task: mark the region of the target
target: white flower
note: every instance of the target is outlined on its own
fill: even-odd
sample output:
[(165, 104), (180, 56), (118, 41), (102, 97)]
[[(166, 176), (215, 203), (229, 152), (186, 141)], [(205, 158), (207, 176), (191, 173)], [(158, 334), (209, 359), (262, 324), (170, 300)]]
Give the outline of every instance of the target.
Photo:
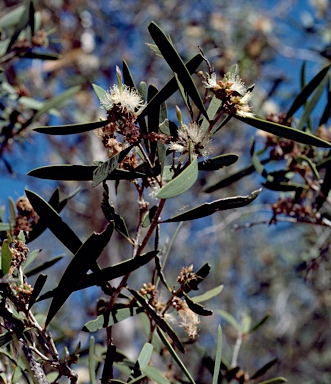
[(242, 96), (243, 96), (247, 93), (247, 89), (244, 83), (241, 78), (237, 75), (233, 73), (229, 73), (225, 75), (223, 79), (223, 83), (227, 84), (232, 91), (236, 92)]
[(107, 112), (111, 110), (115, 105), (119, 107), (123, 113), (132, 114), (138, 115), (141, 111), (145, 104), (138, 91), (125, 85), (121, 85), (121, 87), (116, 86), (118, 85), (114, 85), (108, 90), (106, 95), (101, 101), (102, 106)]
[(206, 81), (202, 81), (203, 85), (204, 83), (205, 88), (210, 88), (215, 89), (220, 88), (219, 84), (217, 82), (216, 74), (214, 73), (213, 72), (210, 76), (207, 72), (206, 76), (207, 75)]
[(197, 124), (194, 122), (187, 125), (183, 123), (178, 130), (178, 137), (176, 141), (170, 143), (169, 149), (179, 152), (183, 155), (187, 155), (191, 152), (193, 155), (206, 157), (212, 152), (210, 148), (211, 139), (210, 138), (210, 133), (204, 130)]

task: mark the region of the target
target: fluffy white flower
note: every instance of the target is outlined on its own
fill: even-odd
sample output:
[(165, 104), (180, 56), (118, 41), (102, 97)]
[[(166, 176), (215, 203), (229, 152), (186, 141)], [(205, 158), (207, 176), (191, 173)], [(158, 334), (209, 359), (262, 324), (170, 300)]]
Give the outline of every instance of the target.
[(122, 112), (130, 114), (134, 114), (138, 115), (141, 111), (145, 104), (138, 91), (129, 87), (125, 85), (121, 85), (121, 87), (116, 86), (118, 85), (114, 85), (107, 91), (107, 95), (101, 100), (102, 107), (107, 111), (110, 111), (113, 107), (115, 105), (121, 108)]
[(218, 83), (217, 82), (216, 74), (214, 73), (213, 72), (210, 76), (207, 72), (206, 76), (207, 75), (206, 81), (202, 81), (203, 85), (204, 83), (205, 88), (209, 88), (216, 89), (220, 87)]
[(212, 152), (210, 148), (211, 139), (210, 138), (210, 134), (204, 130), (202, 130), (200, 126), (194, 122), (187, 125), (183, 123), (178, 130), (178, 137), (176, 141), (170, 143), (169, 149), (180, 153), (183, 155), (188, 155), (191, 151), (193, 155), (206, 157)]
[(229, 73), (224, 76), (223, 82), (229, 84), (229, 88), (233, 91), (236, 92), (242, 96), (244, 96), (246, 93), (247, 95), (247, 89), (244, 83), (241, 78), (237, 75), (233, 73)]

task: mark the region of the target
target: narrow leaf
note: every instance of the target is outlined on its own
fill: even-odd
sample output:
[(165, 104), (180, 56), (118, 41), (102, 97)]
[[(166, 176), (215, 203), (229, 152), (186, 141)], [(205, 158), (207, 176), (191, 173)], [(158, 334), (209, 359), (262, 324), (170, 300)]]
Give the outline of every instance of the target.
[(205, 203), (178, 215), (174, 216), (169, 219), (162, 221), (163, 223), (170, 222), (174, 222), (192, 220), (197, 219), (208, 216), (216, 212), (245, 206), (251, 203), (258, 196), (262, 189), (259, 189), (246, 196), (242, 196), (232, 197), (216, 200), (210, 203)]
[(104, 120), (102, 121), (93, 122), (89, 123), (85, 123), (73, 124), (57, 126), (45, 126), (41, 127), (33, 128), (34, 131), (45, 134), (52, 135), (63, 135), (76, 134), (86, 132), (100, 128), (101, 128), (108, 124), (108, 120)]
[(96, 384), (96, 376), (95, 353), (95, 340), (94, 336), (91, 336), (90, 339), (89, 348), (88, 359), (88, 363), (90, 382), (92, 384)]
[(215, 360), (214, 371), (212, 384), (218, 384), (218, 379), (221, 366), (222, 346), (222, 332), (221, 325), (218, 326), (217, 337), (217, 342)]
[(147, 366), (143, 368), (142, 371), (146, 376), (154, 382), (158, 384), (171, 384), (171, 382), (163, 376), (157, 368), (153, 366)]
[(1, 269), (3, 274), (6, 275), (9, 271), (11, 265), (12, 257), (12, 253), (10, 249), (8, 240), (6, 239), (5, 239), (2, 244), (2, 247), (1, 252), (2, 250), (1, 259)]
[(70, 88), (66, 91), (57, 96), (56, 96), (49, 100), (45, 102), (43, 106), (33, 117), (32, 121), (35, 121), (39, 119), (43, 114), (47, 113), (50, 109), (59, 107), (60, 106), (68, 99), (73, 97), (73, 95), (77, 93), (81, 88), (81, 87), (82, 86), (78, 85)]
[(249, 329), (247, 333), (252, 333), (256, 331), (258, 329), (269, 319), (270, 315), (266, 315), (262, 318)]
[(239, 156), (235, 154), (225, 154), (212, 158), (208, 159), (198, 164), (198, 168), (199, 170), (212, 171), (217, 170), (225, 166), (229, 166), (233, 164), (238, 160)]
[(0, 232), (7, 231), (11, 230), (12, 227), (10, 223), (1, 223), (0, 221)]
[(99, 100), (101, 105), (104, 105), (105, 101), (107, 100), (109, 96), (108, 92), (101, 87), (95, 84), (92, 84), (93, 89), (97, 96)]
[(308, 98), (314, 91), (323, 80), (327, 73), (330, 67), (330, 65), (328, 65), (321, 70), (301, 91), (297, 96), (293, 102), (285, 118), (285, 121), (289, 119), (301, 106), (305, 104), (305, 103)]
[(93, 233), (79, 249), (65, 271), (60, 281), (57, 289), (57, 293), (54, 297), (51, 303), (50, 309), (49, 309), (46, 321), (46, 327), (70, 295), (75, 289), (91, 267), (94, 264), (109, 241), (113, 231), (113, 226), (110, 224), (102, 234)]
[(220, 285), (210, 290), (205, 292), (202, 294), (191, 298), (193, 302), (197, 303), (206, 301), (220, 294), (223, 289), (224, 285)]
[(161, 340), (167, 349), (174, 360), (186, 376), (191, 384), (196, 384), (193, 378), (187, 369), (185, 365), (181, 360), (176, 352), (169, 342), (164, 334), (160, 328), (157, 328), (157, 332)]
[(29, 300), (28, 309), (29, 309), (29, 311), (36, 301), (47, 279), (47, 275), (41, 274), (40, 274), (35, 282), (33, 290)]
[(304, 111), (297, 126), (297, 130), (302, 130), (304, 126), (309, 119), (311, 114), (320, 98), (325, 87), (328, 81), (328, 77), (326, 75), (325, 77), (316, 89), (312, 97), (309, 101), (305, 107)]
[(45, 270), (45, 269), (49, 268), (54, 265), (58, 262), (63, 259), (64, 256), (58, 256), (51, 259), (36, 267), (25, 272), (26, 277), (30, 277)]
[(143, 312), (143, 307), (135, 308), (131, 307), (129, 308), (113, 309), (110, 314), (106, 314), (98, 316), (97, 319), (87, 322), (84, 326), (82, 330), (85, 332), (95, 332), (103, 328), (111, 326), (128, 318), (136, 315)]
[[(222, 101), (215, 96), (213, 96), (208, 107), (207, 112), (209, 120), (213, 120), (213, 119), (215, 116), (222, 103)], [(201, 124), (201, 129), (203, 130), (207, 130), (209, 126), (210, 123), (209, 122), (206, 118), (203, 118), (203, 120)]]
[(241, 332), (242, 330), (241, 324), (230, 314), (228, 312), (221, 310), (216, 310), (217, 313), (226, 321), (236, 329)]
[(282, 377), (278, 377), (276, 378), (271, 379), (258, 383), (259, 384), (280, 384), (288, 381), (284, 378)]
[(211, 316), (213, 313), (214, 312), (205, 308), (200, 304), (196, 302), (195, 302), (184, 292), (183, 292), (185, 300), (189, 308), (195, 313), (202, 316)]
[(172, 44), (167, 37), (159, 27), (153, 22), (147, 26), (152, 37), (159, 49), (164, 58), (167, 62), (173, 72), (177, 73), (179, 79), (188, 94), (192, 99), (198, 108), (206, 118), (208, 118), (207, 113), (205, 109), (199, 94), (195, 85), (187, 68), (179, 55)]
[(171, 198), (179, 195), (187, 191), (194, 183), (197, 179), (198, 175), (198, 163), (196, 158), (194, 158), (189, 166), (188, 166), (177, 176), (162, 188), (160, 190), (155, 197), (162, 199)]
[(154, 308), (148, 303), (144, 297), (137, 292), (129, 288), (127, 288), (137, 301), (143, 308), (146, 312), (152, 319), (162, 330), (168, 334), (168, 335), (172, 340), (178, 349), (183, 353), (185, 353), (185, 352), (184, 348), (179, 339), (168, 323), (161, 316), (155, 312)]
[(301, 143), (310, 145), (318, 147), (322, 147), (327, 148), (331, 147), (330, 143), (326, 141), (308, 133), (289, 127), (272, 122), (256, 118), (250, 117), (242, 117), (235, 115), (234, 117), (241, 121), (245, 122), (247, 124), (264, 131), (282, 137)]
[(118, 153), (95, 169), (93, 173), (93, 177), (92, 186), (94, 187), (98, 185), (109, 177), (110, 174), (114, 171), (117, 166), (126, 156), (130, 151), (132, 148), (132, 146), (129, 146), (129, 147), (125, 149)]
[(14, 45), (17, 39), (24, 28), (28, 25), (29, 19), (29, 15), (30, 7), (32, 0), (29, 0), (26, 4), (26, 6), (23, 11), (21, 17), (18, 21), (17, 25), (15, 26), (15, 30), (12, 36), (11, 37), (9, 44), (8, 44), (6, 53), (8, 53), (13, 45)]
[(53, 233), (71, 252), (75, 254), (78, 250), (82, 244), (82, 243), (75, 233), (72, 230), (62, 219), (56, 211), (43, 199), (38, 195), (32, 191), (26, 190), (26, 194), (31, 204), (38, 214), (43, 220), (47, 226)]
[[(157, 93), (140, 114), (142, 117), (147, 115), (150, 111), (170, 98), (176, 91), (178, 89), (177, 84), (175, 77), (171, 77), (173, 78)], [(199, 54), (190, 59), (186, 64), (187, 70), (191, 75), (201, 63), (203, 60), (202, 56)]]
[(267, 363), (257, 371), (249, 378), (252, 380), (253, 380), (265, 374), (273, 365), (277, 363), (278, 359), (276, 358)]

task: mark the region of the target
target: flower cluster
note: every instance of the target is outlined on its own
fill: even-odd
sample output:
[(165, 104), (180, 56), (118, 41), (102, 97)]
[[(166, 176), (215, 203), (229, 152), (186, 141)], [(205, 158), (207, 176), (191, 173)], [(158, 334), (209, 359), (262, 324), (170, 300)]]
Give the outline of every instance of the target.
[(171, 141), (169, 149), (175, 151), (179, 152), (181, 155), (180, 160), (184, 159), (191, 154), (194, 156), (207, 158), (208, 155), (212, 152), (210, 146), (211, 140), (210, 138), (211, 136), (209, 132), (204, 130), (195, 122), (191, 122), (189, 125), (183, 124), (179, 127), (178, 132), (178, 136), (175, 141)]
[(241, 78), (237, 75), (233, 73), (229, 72), (224, 76), (222, 80), (217, 80), (216, 74), (212, 73), (211, 75), (207, 74), (207, 76), (203, 82), (204, 86), (208, 89), (212, 90), (216, 97), (222, 101), (222, 108), (224, 112), (230, 115), (237, 115), (243, 117), (252, 117), (254, 116), (248, 103), (251, 99), (251, 93), (246, 87), (244, 83)]

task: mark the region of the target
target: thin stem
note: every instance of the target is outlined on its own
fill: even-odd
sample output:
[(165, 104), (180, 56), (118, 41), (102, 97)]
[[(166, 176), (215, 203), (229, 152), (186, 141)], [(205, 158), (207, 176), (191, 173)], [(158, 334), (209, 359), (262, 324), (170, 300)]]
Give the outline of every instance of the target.
[(231, 364), (232, 369), (238, 365), (238, 357), (239, 353), (242, 343), (243, 335), (241, 331), (239, 331), (238, 334), (235, 346), (234, 345), (234, 349)]

